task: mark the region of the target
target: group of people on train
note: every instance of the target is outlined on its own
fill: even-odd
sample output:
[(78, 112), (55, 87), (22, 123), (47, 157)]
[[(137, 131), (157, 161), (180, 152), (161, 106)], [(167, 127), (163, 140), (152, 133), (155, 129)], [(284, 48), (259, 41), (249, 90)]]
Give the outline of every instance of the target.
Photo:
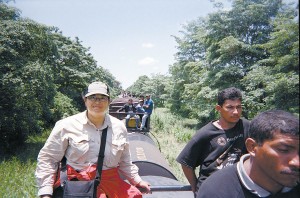
[(129, 98), (127, 102), (124, 106), (117, 110), (117, 112), (123, 111), (127, 114), (125, 118), (126, 122), (126, 126), (128, 129), (129, 125), (129, 122), (130, 118), (134, 118), (135, 120), (136, 129), (143, 131), (146, 127), (147, 120), (150, 116), (151, 115), (153, 110), (154, 104), (153, 100), (151, 98), (150, 94), (146, 94), (146, 99), (143, 98), (145, 97), (141, 95), (139, 98), (139, 101), (137, 105), (135, 105), (132, 98)]
[[(195, 198), (227, 197), (250, 198), (262, 197), (287, 198), (299, 197), (300, 192), (299, 179), (300, 164), (299, 159), (299, 117), (283, 110), (270, 110), (262, 112), (253, 118), (251, 122), (246, 119), (242, 118), (242, 92), (237, 88), (232, 87), (219, 91), (215, 111), (220, 115), (218, 119), (211, 121), (197, 131), (179, 154), (176, 161), (181, 164), (182, 170), (191, 186)], [(94, 178), (86, 176), (95, 175), (95, 166), (97, 162), (97, 155), (100, 145), (99, 139), (103, 131), (107, 130), (107, 136), (101, 183), (97, 188), (97, 198), (114, 197), (142, 198), (142, 194), (137, 188), (145, 189), (145, 193), (151, 193), (151, 184), (143, 180), (139, 175), (137, 166), (132, 163), (127, 138), (127, 130), (123, 122), (108, 114), (107, 110), (109, 106), (110, 96), (108, 86), (101, 82), (94, 82), (89, 85), (83, 96), (83, 100), (86, 106), (86, 111), (63, 119), (57, 122), (44, 146), (39, 153), (37, 167), (35, 174), (39, 188), (38, 195), (43, 198), (52, 197), (57, 183), (56, 179), (60, 161), (64, 156), (67, 162), (68, 180), (75, 172), (77, 180), (89, 180)], [(126, 118), (134, 117), (138, 111), (144, 112), (142, 119), (141, 126), (136, 125), (140, 130), (144, 129), (147, 118), (151, 115), (154, 103), (148, 93), (146, 99), (140, 98), (139, 104), (135, 106), (131, 98), (119, 111), (124, 110), (129, 114)], [(124, 182), (120, 177), (121, 173), (130, 183)], [(194, 170), (199, 170), (198, 174)]]

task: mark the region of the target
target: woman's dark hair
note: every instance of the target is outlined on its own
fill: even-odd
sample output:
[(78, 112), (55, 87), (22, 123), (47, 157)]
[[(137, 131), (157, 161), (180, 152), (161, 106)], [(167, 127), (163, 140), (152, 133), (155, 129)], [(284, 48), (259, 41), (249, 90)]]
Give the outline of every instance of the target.
[(270, 140), (274, 137), (274, 133), (278, 133), (294, 136), (299, 136), (299, 118), (298, 118), (294, 115), (288, 112), (281, 110), (270, 110), (261, 113), (254, 118), (251, 122), (249, 130), (249, 137), (255, 140), (258, 144), (262, 144), (266, 140)]

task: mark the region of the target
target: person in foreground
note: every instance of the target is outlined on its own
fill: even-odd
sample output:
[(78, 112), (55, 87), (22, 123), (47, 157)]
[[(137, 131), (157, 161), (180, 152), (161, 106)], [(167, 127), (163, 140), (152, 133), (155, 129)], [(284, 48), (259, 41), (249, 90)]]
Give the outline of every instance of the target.
[(299, 118), (287, 112), (280, 110), (271, 110), (262, 113), (255, 117), (251, 122), (249, 133), (249, 137), (246, 141), (246, 146), (249, 153), (241, 157), (240, 161), (233, 166), (224, 169), (217, 172), (212, 175), (201, 185), (197, 198), (252, 198), (259, 197), (282, 198), (296, 198), (300, 197), (299, 174), (300, 163), (299, 162)]
[[(53, 129), (44, 146), (39, 152), (37, 166), (35, 174), (38, 185), (38, 195), (41, 197), (51, 197), (54, 189), (60, 185), (60, 181), (56, 180), (58, 171), (59, 163), (65, 155), (66, 158), (68, 179), (85, 180), (89, 180), (94, 179), (96, 172), (96, 167), (100, 145), (101, 136), (103, 129), (107, 128), (107, 135), (104, 161), (102, 171), (101, 183), (97, 188), (97, 197), (101, 198), (108, 197), (120, 197), (141, 198), (142, 194), (136, 187), (144, 188), (147, 194), (151, 191), (148, 183), (142, 180), (138, 173), (138, 167), (132, 163), (127, 138), (127, 131), (123, 122), (113, 117), (108, 114), (109, 99), (109, 90), (106, 84), (99, 82), (93, 82), (88, 87), (83, 96), (86, 107), (85, 111), (58, 121)], [(123, 175), (131, 183), (129, 184), (120, 178), (119, 173)]]
[[(215, 108), (220, 113), (220, 118), (210, 122), (199, 130), (196, 133), (184, 148), (176, 159), (181, 165), (184, 173), (191, 185), (192, 191), (196, 194), (199, 187), (206, 178), (216, 171), (225, 167), (232, 165), (236, 162), (238, 162), (241, 156), (246, 153), (245, 142), (249, 126), (249, 121), (241, 117), (242, 113), (242, 94), (240, 90), (234, 87), (230, 87), (223, 90), (218, 93), (218, 102)], [(196, 176), (195, 168), (200, 166), (198, 179)]]

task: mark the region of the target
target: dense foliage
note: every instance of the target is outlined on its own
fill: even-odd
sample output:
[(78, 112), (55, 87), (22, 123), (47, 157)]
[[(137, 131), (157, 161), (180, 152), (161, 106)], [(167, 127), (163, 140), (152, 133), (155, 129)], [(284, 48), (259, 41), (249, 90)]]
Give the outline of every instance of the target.
[(156, 74), (149, 77), (145, 75), (144, 76), (140, 76), (138, 79), (132, 86), (128, 87), (126, 91), (127, 91), (132, 94), (138, 96), (143, 95), (150, 94), (152, 99), (155, 101), (155, 106), (158, 107), (163, 107), (166, 105), (165, 101), (167, 101), (168, 97), (169, 90), (170, 84), (170, 78), (166, 76), (160, 74)]
[(30, 133), (39, 133), (44, 129), (53, 126), (54, 122), (63, 117), (85, 109), (82, 101), (81, 94), (89, 83), (96, 80), (100, 80), (106, 82), (111, 89), (112, 96), (116, 96), (121, 90), (120, 84), (108, 71), (97, 65), (94, 59), (87, 48), (83, 47), (77, 37), (74, 41), (64, 36), (59, 32), (58, 28), (45, 26), (28, 19), (24, 19), (20, 17), (20, 11), (0, 1), (0, 111), (0, 152), (13, 151), (16, 146), (24, 142), (24, 141)]
[[(181, 32), (181, 37), (175, 36), (178, 51), (176, 55), (177, 60), (170, 68), (170, 77), (161, 77), (165, 81), (160, 81), (162, 89), (157, 97), (164, 96), (164, 104), (169, 106), (172, 112), (182, 116), (196, 118), (200, 123), (204, 124), (209, 120), (218, 118), (214, 108), (216, 101), (216, 96), (219, 90), (232, 86), (240, 88), (244, 95), (244, 116), (250, 119), (261, 111), (274, 108), (286, 110), (299, 115), (299, 26), (298, 5), (284, 5), (281, 0), (233, 0), (231, 10), (221, 10), (210, 14), (205, 18), (200, 18), (187, 24)], [(148, 84), (157, 80), (155, 76), (137, 84)], [(146, 90), (152, 89), (153, 94), (156, 90), (155, 85)]]
[[(299, 115), (299, 26), (298, 5), (284, 5), (281, 0), (233, 0), (231, 10), (219, 10), (203, 18), (199, 18), (185, 25), (179, 36), (173, 36), (177, 43), (176, 61), (169, 69), (169, 75), (140, 76), (136, 82), (126, 90), (135, 95), (151, 94), (156, 107), (167, 107), (174, 113), (187, 118), (196, 118), (200, 124), (204, 124), (209, 120), (218, 118), (214, 108), (218, 91), (226, 87), (235, 86), (241, 89), (244, 94), (244, 116), (250, 119), (260, 111), (274, 108), (283, 109)], [(102, 67), (97, 65), (88, 48), (83, 47), (78, 37), (73, 40), (62, 35), (58, 28), (46, 26), (20, 16), (20, 11), (7, 5), (4, 0), (0, 0), (0, 142), (0, 152), (13, 150), (15, 146), (23, 142), (30, 133), (39, 133), (45, 129), (51, 128), (56, 120), (84, 109), (80, 94), (91, 81), (100, 80), (106, 82), (109, 86), (113, 97), (120, 93), (121, 87), (119, 82), (106, 70)]]

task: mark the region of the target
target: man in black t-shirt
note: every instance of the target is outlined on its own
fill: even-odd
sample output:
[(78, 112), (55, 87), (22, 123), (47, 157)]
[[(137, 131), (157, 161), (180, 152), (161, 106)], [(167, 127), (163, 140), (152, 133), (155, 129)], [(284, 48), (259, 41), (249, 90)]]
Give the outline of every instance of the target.
[(126, 115), (127, 114), (125, 118), (126, 120), (126, 127), (130, 127), (128, 126), (129, 120), (132, 116), (133, 117), (135, 118), (136, 124), (136, 128), (140, 127), (139, 126), (139, 121), (140, 123), (139, 117), (140, 116), (136, 115), (136, 108), (134, 104), (133, 103), (133, 99), (131, 98), (129, 98), (127, 103), (124, 106), (117, 110), (117, 112), (119, 112), (125, 110)]
[(249, 133), (249, 137), (245, 143), (249, 154), (243, 155), (238, 163), (217, 172), (204, 181), (197, 194), (197, 198), (257, 198), (261, 197), (276, 198), (300, 198), (299, 171), (300, 167), (299, 156), (299, 118), (287, 112), (279, 110), (271, 110), (262, 113), (255, 117), (251, 122)]
[[(219, 120), (212, 121), (200, 129), (196, 133), (187, 144), (179, 155), (176, 160), (181, 164), (184, 173), (192, 187), (192, 191), (196, 194), (199, 187), (204, 180), (214, 172), (227, 166), (232, 165), (239, 160), (241, 156), (246, 152), (245, 145), (245, 138), (246, 138), (250, 122), (245, 119), (241, 119), (242, 109), (242, 95), (239, 89), (232, 87), (223, 90), (218, 93), (218, 103), (215, 108), (219, 112), (220, 116)], [(195, 168), (200, 166), (199, 177), (196, 177)]]

